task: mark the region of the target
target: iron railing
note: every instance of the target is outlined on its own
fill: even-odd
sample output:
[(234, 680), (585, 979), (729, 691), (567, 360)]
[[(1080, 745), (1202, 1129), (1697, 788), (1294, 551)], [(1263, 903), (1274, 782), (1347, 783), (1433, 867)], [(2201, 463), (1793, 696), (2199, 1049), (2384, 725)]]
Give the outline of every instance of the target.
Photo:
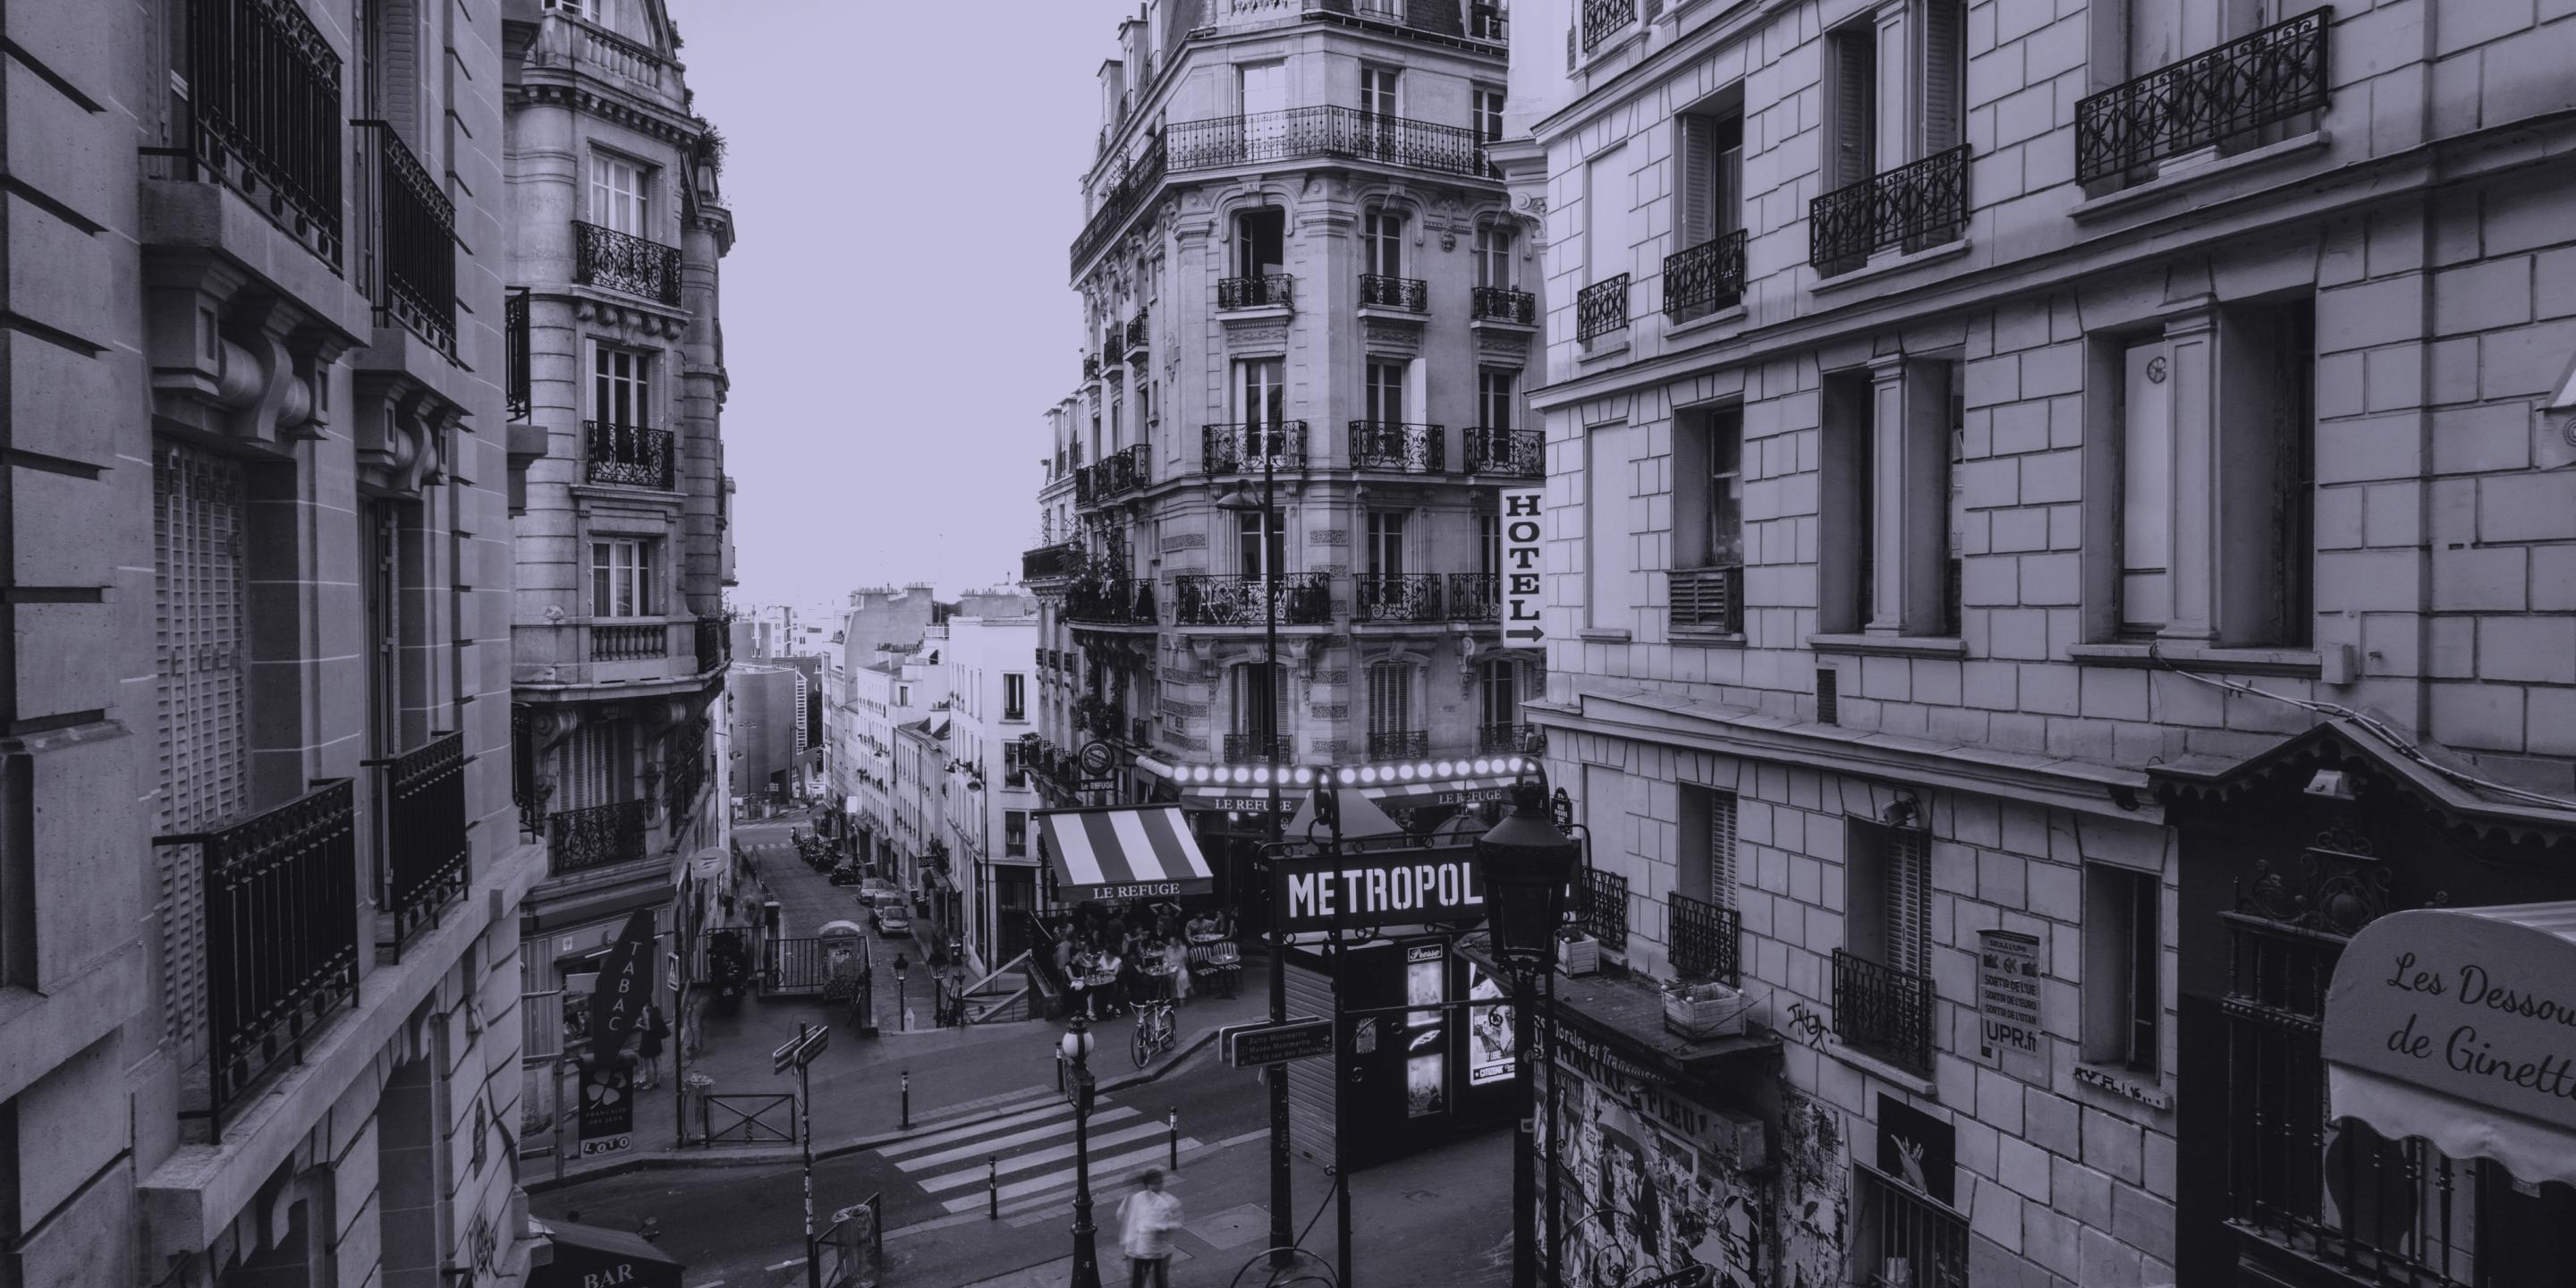
[[(1968, 1222), (1909, 1186), (1872, 1170), (1856, 1168), (1854, 1172), (1855, 1205), (1862, 1211), (1857, 1224), (1857, 1264), (1868, 1268), (1862, 1281), (1873, 1288), (1969, 1288)], [(2390, 1278), (2381, 1282), (2412, 1282)]]
[(2329, 102), (2328, 45), (2332, 8), (2320, 7), (2082, 99), (2077, 106), (2077, 180), (2084, 185), (2127, 175), (2161, 159), (2239, 138), (2295, 116), (2324, 109)]
[(1140, 308), (1137, 314), (1125, 326), (1125, 338), (1127, 353), (1130, 358), (1142, 362), (1148, 351), (1148, 310)]
[(628, 661), (663, 657), (668, 655), (667, 629), (660, 621), (637, 623), (594, 622), (590, 631), (590, 654), (593, 661)]
[(1150, 747), (1153, 742), (1154, 721), (1150, 717), (1138, 716), (1130, 718), (1127, 728), (1128, 741), (1139, 747)]
[(698, 672), (703, 675), (722, 670), (728, 666), (730, 659), (730, 621), (726, 618), (700, 616), (695, 621), (695, 652)]
[(1545, 474), (1545, 436), (1543, 431), (1484, 427), (1470, 427), (1463, 432), (1464, 471), (1471, 474), (1487, 474), (1526, 478), (1543, 478)]
[(1900, 247), (1911, 250), (1952, 242), (1964, 234), (1968, 219), (1968, 146), (1961, 145), (1813, 198), (1810, 207), (1811, 262), (1820, 273), (1833, 274), (1857, 268), (1875, 251)]
[(1082, 551), (1078, 544), (1068, 542), (1027, 549), (1023, 554), (1023, 581), (1032, 581), (1068, 576), (1079, 570), (1082, 562)]
[(1479, 724), (1478, 753), (1541, 754), (1545, 747), (1544, 729), (1535, 725), (1505, 722)]
[(1444, 428), (1440, 425), (1354, 419), (1349, 425), (1349, 446), (1352, 468), (1410, 473), (1443, 473), (1446, 469)]
[(1166, 172), (1166, 144), (1160, 135), (1150, 137), (1141, 153), (1105, 176), (1106, 186), (1094, 188), (1100, 196), (1092, 216), (1071, 246), (1069, 272), (1076, 274), (1127, 225), (1128, 220), (1160, 186)]
[(1469, 5), (1467, 31), (1469, 38), (1498, 43), (1508, 43), (1508, 14), (1499, 4), (1480, 1)]
[(676, 306), (681, 301), (680, 251), (673, 247), (576, 219), (573, 223), (576, 242), (575, 281)]
[(1094, 624), (1121, 625), (1155, 625), (1157, 617), (1150, 579), (1118, 578), (1080, 580), (1068, 589), (1065, 601), (1064, 616), (1067, 621)]
[(1499, 622), (1499, 575), (1494, 573), (1453, 573), (1449, 575), (1447, 590), (1448, 620), (1462, 622)]
[(1215, 424), (1202, 427), (1202, 472), (1213, 475), (1244, 473), (1281, 472), (1303, 470), (1307, 463), (1307, 427), (1302, 419), (1263, 424)]
[(1100, 362), (1103, 367), (1114, 367), (1123, 363), (1125, 356), (1124, 328), (1113, 320), (1104, 330), (1101, 348)]
[(1359, 278), (1361, 306), (1416, 312), (1427, 312), (1428, 281), (1375, 274), (1364, 274)]
[(1420, 623), (1441, 621), (1441, 575), (1436, 573), (1394, 574), (1364, 574), (1354, 575), (1354, 621)]
[(1586, 866), (1578, 872), (1580, 877), (1573, 890), (1577, 925), (1606, 949), (1624, 952), (1629, 935), (1628, 881), (1625, 876)]
[(1291, 306), (1293, 302), (1293, 277), (1285, 273), (1259, 276), (1225, 278), (1218, 281), (1218, 307), (1225, 310)]
[(1101, 359), (1098, 354), (1086, 353), (1083, 357), (1081, 367), (1085, 384), (1100, 380), (1103, 368)]
[(693, 813), (696, 801), (705, 784), (708, 774), (706, 743), (709, 723), (703, 719), (683, 721), (672, 730), (665, 753), (663, 782), (667, 826), (675, 833)]
[(1623, 273), (1585, 287), (1577, 296), (1577, 340), (1586, 343), (1601, 335), (1625, 328), (1628, 324), (1628, 300), (1630, 275)]
[(341, 58), (298, 0), (188, 0), (189, 59), (186, 84), (193, 161), (209, 178), (233, 188), (337, 270), (342, 263), (344, 154), (341, 136)]
[(1536, 321), (1536, 301), (1534, 293), (1499, 287), (1473, 287), (1471, 291), (1471, 318), (1533, 326)]
[(1296, 626), (1327, 624), (1331, 620), (1330, 575), (1322, 572), (1285, 573), (1270, 579), (1257, 575), (1186, 575), (1175, 578), (1176, 623), (1185, 626), (1264, 626), (1266, 587), (1275, 581), (1278, 624)]
[(1669, 622), (1671, 629), (1739, 633), (1742, 629), (1742, 568), (1739, 564), (1706, 568), (1674, 570), (1668, 574), (1670, 595)]
[(1105, 454), (1094, 469), (1094, 500), (1103, 500), (1141, 489), (1150, 483), (1150, 446), (1145, 444), (1136, 444), (1125, 449)]
[(532, 343), (531, 291), (522, 288), (510, 291), (505, 300), (505, 378), (508, 416), (513, 422), (531, 419), (533, 408), (531, 365)]
[(1932, 1061), (1933, 985), (1929, 977), (1897, 970), (1855, 955), (1841, 948), (1833, 953), (1833, 1031), (1843, 1044), (1914, 1072), (1929, 1075)]
[(595, 484), (629, 486), (668, 491), (676, 489), (675, 436), (670, 432), (595, 420), (585, 421), (586, 481)]
[(645, 858), (646, 829), (651, 802), (639, 800), (552, 813), (548, 818), (550, 872), (559, 876)]
[(1293, 760), (1293, 738), (1287, 735), (1228, 733), (1222, 739), (1222, 752), (1225, 764), (1284, 764)]
[(1588, 55), (1614, 33), (1638, 20), (1638, 0), (1583, 0), (1581, 12), (1582, 50)]
[(1741, 914), (1737, 909), (1672, 891), (1668, 894), (1671, 960), (1675, 971), (1683, 977), (1712, 979), (1735, 985), (1740, 983)]
[(354, 999), (359, 981), (354, 786), (350, 779), (321, 782), (303, 796), (215, 831), (157, 837), (154, 844), (194, 846), (201, 865), (207, 1053), (207, 1114), (219, 1139), (226, 1111), (255, 1082), (280, 1064), (303, 1059), (305, 1047), (331, 1013)]
[(1174, 172), (1315, 158), (1345, 159), (1460, 176), (1490, 177), (1481, 141), (1475, 130), (1367, 112), (1348, 106), (1316, 106), (1172, 124), (1168, 133), (1170, 167)]
[(1740, 300), (1745, 287), (1747, 232), (1736, 230), (1667, 257), (1664, 262), (1664, 305), (1667, 316), (1678, 321), (1713, 311), (1732, 307)]
[(451, 358), (456, 354), (456, 282), (453, 202), (385, 120), (355, 121), (373, 157), (361, 178), (373, 216), (362, 283), (373, 303), (378, 326), (404, 324)]
[(379, 905), (390, 915), (392, 939), (379, 947), (397, 956), (418, 930), (435, 923), (438, 912), (464, 891), (470, 879), (464, 780), (466, 760), (461, 733), (434, 734), (429, 742), (400, 756), (366, 762), (379, 771), (379, 800), (384, 819), (384, 860), (379, 878)]
[(1418, 760), (1429, 756), (1429, 734), (1425, 729), (1371, 732), (1368, 737), (1368, 754), (1370, 759), (1378, 761), (1407, 760)]

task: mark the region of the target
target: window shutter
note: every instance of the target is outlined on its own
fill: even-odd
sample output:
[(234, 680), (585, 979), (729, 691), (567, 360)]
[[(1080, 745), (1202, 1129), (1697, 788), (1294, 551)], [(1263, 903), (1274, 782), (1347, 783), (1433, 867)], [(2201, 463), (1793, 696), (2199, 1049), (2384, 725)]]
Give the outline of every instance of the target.
[(1738, 907), (1736, 852), (1738, 799), (1732, 792), (1713, 792), (1709, 794), (1709, 833), (1711, 848), (1709, 869), (1711, 902), (1730, 908)]
[(1928, 869), (1924, 832), (1908, 829), (1891, 829), (1886, 835), (1885, 875), (1887, 883), (1886, 962), (1892, 969), (1920, 976), (1928, 976)]
[(1964, 13), (1960, 0), (1921, 0), (1916, 18), (1921, 30), (1921, 84), (1924, 97), (1921, 118), (1921, 155), (1928, 157), (1958, 146), (1962, 140)]
[[(243, 472), (238, 462), (165, 443), (155, 455), (157, 719), (160, 745), (157, 830), (165, 835), (206, 830), (249, 808), (247, 714)], [(165, 1027), (184, 1042), (198, 1034), (206, 1009), (203, 857), (194, 846), (154, 846), (162, 936)]]
[(1374, 735), (1408, 732), (1410, 724), (1410, 668), (1403, 663), (1378, 663), (1370, 670), (1370, 730)]
[(1828, 160), (1831, 170), (1829, 188), (1840, 188), (1875, 174), (1873, 127), (1875, 63), (1875, 31), (1864, 22), (1837, 30), (1831, 37), (1833, 64), (1832, 132), (1833, 154)]
[(1716, 170), (1715, 121), (1702, 115), (1681, 116), (1681, 184), (1678, 192), (1683, 249), (1695, 247), (1712, 240), (1716, 233)]

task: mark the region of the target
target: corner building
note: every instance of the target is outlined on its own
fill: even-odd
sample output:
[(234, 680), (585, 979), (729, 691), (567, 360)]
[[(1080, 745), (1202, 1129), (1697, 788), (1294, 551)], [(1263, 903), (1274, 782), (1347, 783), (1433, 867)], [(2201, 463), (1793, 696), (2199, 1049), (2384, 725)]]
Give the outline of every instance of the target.
[[(1701, 1260), (1724, 1282), (2134, 1286), (2538, 1283), (2562, 1274), (2576, 1179), (2460, 1131), (2563, 1141), (2567, 1115), (2492, 1078), (2375, 1094), (2335, 1044), (2354, 936), (2427, 924), (2414, 910), (2474, 906), (2526, 926), (2569, 897), (2576, 704), (2576, 285), (2567, 142), (2576, 15), (2467, 0), (2312, 7), (2169, 0), (1800, 0), (1769, 4), (1563, 0), (1517, 6), (1509, 139), (1494, 152), (1523, 202), (1543, 204), (1548, 543), (1547, 690), (1522, 708), (1592, 845), (1580, 916), (1610, 965), (1560, 1011), (1549, 1077), (1567, 1266)], [(1651, 990), (1676, 979), (1737, 984), (1753, 1007), (1747, 1038), (1690, 1042), (1662, 1034)], [(1711, 1123), (1758, 1118), (1765, 1159)]]

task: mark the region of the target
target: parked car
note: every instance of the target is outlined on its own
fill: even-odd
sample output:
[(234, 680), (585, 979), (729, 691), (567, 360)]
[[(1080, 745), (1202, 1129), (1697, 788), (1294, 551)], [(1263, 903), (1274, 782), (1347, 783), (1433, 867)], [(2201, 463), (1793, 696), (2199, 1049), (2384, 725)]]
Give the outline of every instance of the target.
[(832, 869), (827, 878), (831, 885), (858, 885), (864, 880), (863, 867), (854, 861), (844, 861), (841, 865)]
[(879, 906), (876, 915), (877, 929), (881, 936), (889, 938), (909, 937), (911, 922), (910, 911), (898, 902)]

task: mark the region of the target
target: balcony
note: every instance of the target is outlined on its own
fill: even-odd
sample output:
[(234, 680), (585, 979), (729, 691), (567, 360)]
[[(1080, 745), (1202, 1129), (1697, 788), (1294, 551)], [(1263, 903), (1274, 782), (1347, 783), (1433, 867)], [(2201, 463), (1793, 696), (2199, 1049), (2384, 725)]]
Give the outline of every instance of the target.
[(1150, 748), (1153, 744), (1154, 723), (1152, 717), (1139, 716), (1130, 718), (1126, 729), (1128, 741), (1138, 748)]
[(1737, 230), (1721, 234), (1716, 239), (1666, 257), (1663, 266), (1666, 317), (1679, 322), (1736, 306), (1745, 288), (1747, 232)]
[(1962, 145), (1813, 198), (1810, 210), (1811, 262), (1821, 274), (1830, 275), (1860, 267), (1874, 252), (1889, 249), (1917, 250), (1953, 241), (1964, 235), (1968, 218), (1968, 147)]
[(669, 491), (676, 490), (675, 436), (670, 432), (596, 421), (585, 421), (585, 478), (588, 483)]
[(1351, 469), (1419, 474), (1446, 472), (1444, 430), (1440, 425), (1364, 420), (1353, 420), (1349, 426)]
[(332, 1013), (354, 1000), (358, 986), (357, 869), (353, 780), (323, 781), (303, 796), (213, 832), (157, 837), (155, 846), (188, 846), (196, 850), (198, 908), (174, 908), (166, 934), (176, 946), (191, 939), (186, 921), (198, 921), (203, 944), (205, 1112), (220, 1139), (225, 1113), (258, 1080), (282, 1064), (301, 1061), (306, 1045)]
[(1676, 973), (1684, 978), (1717, 980), (1733, 986), (1740, 983), (1741, 916), (1737, 910), (1675, 892), (1668, 893), (1671, 962)]
[(1125, 357), (1124, 327), (1112, 321), (1104, 331), (1101, 345), (1100, 368), (1105, 371), (1123, 364)]
[(188, 0), (185, 28), (189, 42), (186, 81), (190, 114), (187, 165), (196, 177), (228, 186), (335, 269), (342, 265), (344, 152), (340, 134), (342, 60), (300, 5), (269, 0)]
[(1331, 621), (1330, 574), (1319, 572), (1283, 574), (1268, 579), (1257, 575), (1186, 575), (1175, 578), (1176, 623), (1183, 626), (1261, 628), (1265, 623), (1265, 602), (1275, 597), (1278, 624), (1285, 626), (1324, 625)]
[(2327, 30), (2333, 11), (2321, 7), (2080, 100), (2077, 106), (2076, 166), (2078, 182), (2088, 185), (2108, 180), (2138, 181), (2155, 162), (2206, 147), (2223, 146), (2291, 118), (2326, 108), (2329, 98)]
[(522, 287), (508, 293), (505, 303), (505, 380), (508, 417), (513, 421), (526, 421), (531, 418), (533, 407), (531, 365), (532, 326), (531, 313), (531, 291)]
[(1150, 450), (1149, 445), (1140, 444), (1121, 450), (1108, 453), (1095, 465), (1076, 470), (1075, 500), (1077, 508), (1096, 506), (1141, 489), (1150, 482)]
[(1076, 274), (1124, 228), (1128, 220), (1159, 187), (1166, 173), (1166, 148), (1163, 138), (1150, 137), (1142, 153), (1105, 176), (1103, 185), (1093, 188), (1098, 197), (1092, 216), (1071, 246), (1069, 273)]
[(1368, 758), (1373, 761), (1419, 760), (1429, 756), (1429, 736), (1427, 731), (1420, 730), (1371, 732), (1368, 736)]
[(1527, 326), (1536, 324), (1536, 299), (1533, 293), (1505, 288), (1480, 286), (1471, 289), (1471, 321), (1492, 321)]
[(576, 261), (574, 281), (675, 306), (681, 302), (680, 253), (679, 249), (585, 222), (574, 221)]
[(372, 162), (361, 175), (367, 205), (373, 216), (362, 284), (375, 307), (376, 326), (406, 326), (451, 359), (457, 353), (454, 215), (453, 202), (385, 120), (355, 121)]
[(1544, 730), (1534, 725), (1515, 723), (1485, 723), (1478, 726), (1478, 754), (1514, 754), (1537, 755), (1543, 753), (1545, 746)]
[(1207, 424), (1202, 431), (1202, 473), (1212, 475), (1276, 473), (1302, 471), (1307, 465), (1307, 426), (1300, 420), (1263, 425)]
[(650, 801), (637, 800), (620, 803), (553, 813), (546, 818), (551, 873), (558, 877), (644, 858)]
[(1448, 620), (1455, 622), (1478, 623), (1494, 623), (1499, 621), (1499, 575), (1494, 573), (1451, 573), (1448, 578), (1447, 595)]
[(461, 733), (436, 734), (425, 745), (397, 757), (366, 762), (379, 771), (379, 800), (384, 819), (384, 859), (379, 876), (379, 905), (391, 918), (392, 939), (378, 948), (396, 957), (417, 931), (434, 923), (438, 912), (464, 891), (470, 879), (464, 784), (465, 757)]
[(668, 630), (662, 622), (654, 620), (642, 622), (619, 622), (595, 621), (590, 628), (590, 655), (594, 662), (638, 661), (668, 656)]
[(1440, 573), (1414, 574), (1359, 574), (1354, 577), (1354, 621), (1368, 623), (1426, 623), (1442, 621)]
[(1614, 34), (1638, 20), (1637, 0), (1582, 0), (1580, 27), (1582, 49), (1587, 56)]
[(1148, 326), (1149, 312), (1141, 307), (1136, 316), (1127, 323), (1125, 330), (1126, 355), (1131, 362), (1142, 365), (1148, 356)]
[(1676, 571), (1668, 573), (1670, 594), (1669, 623), (1672, 630), (1737, 634), (1742, 632), (1742, 567), (1738, 564)]
[(1359, 279), (1361, 308), (1374, 308), (1416, 313), (1427, 313), (1428, 281), (1373, 274), (1364, 274)]
[(1262, 308), (1287, 308), (1293, 306), (1293, 277), (1285, 273), (1260, 276), (1225, 278), (1218, 281), (1218, 309), (1223, 310), (1238, 310)]
[(1098, 382), (1102, 373), (1102, 363), (1099, 355), (1086, 353), (1081, 362), (1084, 383)]
[(704, 675), (724, 670), (730, 663), (730, 620), (722, 617), (698, 617), (695, 622), (695, 651), (698, 673)]
[(1625, 876), (1586, 866), (1580, 870), (1573, 891), (1576, 924), (1587, 934), (1599, 941), (1603, 948), (1615, 951), (1625, 951), (1629, 934), (1628, 881)]
[(1074, 543), (1068, 542), (1032, 548), (1023, 552), (1023, 581), (1038, 581), (1071, 576), (1082, 566), (1082, 553), (1080, 547)]
[(1931, 979), (1886, 967), (1838, 948), (1833, 953), (1833, 1032), (1844, 1045), (1928, 1078), (1932, 1067), (1933, 988)]
[(1624, 273), (1586, 287), (1577, 295), (1577, 340), (1587, 344), (1598, 337), (1627, 327), (1630, 276)]
[(1285, 764), (1294, 761), (1293, 738), (1288, 735), (1271, 735), (1239, 733), (1228, 733), (1222, 739), (1222, 753), (1225, 764)]
[(1078, 581), (1068, 589), (1063, 612), (1066, 621), (1095, 625), (1157, 625), (1157, 617), (1151, 581), (1147, 579), (1095, 579)]
[(1470, 4), (1468, 12), (1467, 34), (1469, 38), (1499, 44), (1508, 44), (1508, 14), (1502, 6), (1496, 3), (1479, 2)]
[(708, 765), (706, 745), (709, 722), (703, 719), (684, 721), (671, 731), (664, 759), (665, 816), (674, 832), (691, 816), (708, 777)]
[(1176, 172), (1322, 158), (1348, 160), (1481, 179), (1491, 178), (1480, 139), (1471, 129), (1364, 112), (1350, 106), (1317, 106), (1172, 124), (1168, 134), (1170, 168)]
[(1467, 473), (1517, 478), (1540, 479), (1545, 477), (1545, 436), (1543, 431), (1480, 427), (1464, 430), (1464, 468)]

